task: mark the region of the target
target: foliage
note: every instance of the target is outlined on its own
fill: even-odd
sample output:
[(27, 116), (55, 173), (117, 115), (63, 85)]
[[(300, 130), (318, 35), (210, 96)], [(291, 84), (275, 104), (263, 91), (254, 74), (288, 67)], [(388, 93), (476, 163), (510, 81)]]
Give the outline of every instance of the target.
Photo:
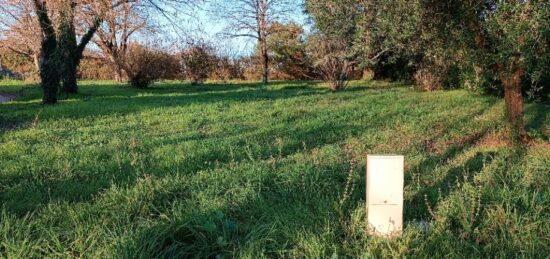
[(0, 48), (0, 62), (3, 68), (7, 69), (22, 76), (23, 79), (30, 81), (34, 81), (38, 80), (39, 75), (35, 65), (33, 64), (32, 60), (27, 57), (23, 55), (14, 53), (8, 50)]
[(417, 70), (414, 75), (415, 86), (419, 89), (426, 91), (431, 91), (439, 89), (443, 83), (443, 79), (441, 75), (434, 71), (438, 67), (424, 67)]
[[(349, 91), (331, 93), (316, 83), (276, 82), (260, 88), (256, 83), (193, 86), (176, 83), (159, 83), (146, 90), (122, 88), (115, 82), (81, 82), (80, 92), (56, 106), (41, 106), (39, 88), (25, 87), (22, 93), (12, 86), (0, 86), (22, 94), (17, 101), (0, 104), (0, 232), (0, 258), (39, 258), (63, 255), (97, 258), (127, 257), (132, 258), (181, 258), (192, 257), (263, 258), (267, 257), (356, 258), (375, 257), (450, 258), (536, 258), (550, 253), (548, 241), (550, 197), (548, 130), (550, 118), (544, 104), (527, 105), (527, 120), (534, 142), (522, 149), (516, 149), (505, 141), (506, 132), (500, 115), (504, 108), (502, 101), (494, 97), (474, 95), (463, 90), (452, 91), (418, 92), (403, 84), (371, 81), (350, 83)], [(392, 241), (365, 236), (364, 153), (403, 153), (407, 158), (405, 186), (405, 235)], [(349, 158), (360, 160), (352, 173)], [(345, 189), (349, 179), (355, 188)]]
[(524, 128), (523, 115), (524, 111), (523, 88), (527, 81), (530, 86), (538, 87), (537, 81), (541, 79), (546, 72), (549, 60), (548, 39), (546, 33), (550, 25), (550, 9), (547, 1), (493, 1), (477, 0), (458, 2), (451, 0), (447, 1), (426, 1), (422, 3), (425, 14), (424, 18), (432, 26), (434, 34), (446, 40), (462, 53), (468, 54), (456, 61), (469, 63), (483, 75), (492, 75), (492, 81), (498, 83), (497, 87), (503, 90), (507, 108), (506, 113), (513, 133), (519, 141), (527, 141), (527, 133)]
[(339, 91), (345, 89), (350, 79), (350, 73), (352, 72), (355, 61), (347, 56), (348, 50), (348, 46), (340, 40), (336, 40), (320, 34), (312, 35), (308, 38), (308, 46), (307, 48), (309, 55), (313, 61), (313, 65), (324, 80), (328, 82), (332, 91)]
[(215, 56), (214, 58), (213, 65), (214, 69), (211, 69), (209, 79), (218, 80), (225, 80), (223, 81), (234, 79), (238, 79), (242, 80), (245, 79), (244, 75), (244, 71), (243, 60), (241, 59), (225, 57), (221, 57)]
[[(495, 4), (496, 10), (490, 14), (484, 26), (485, 34), (492, 45), (491, 47), (495, 50), (494, 54), (489, 52), (490, 58), (495, 60), (498, 64), (502, 64), (507, 67), (496, 69), (513, 69), (511, 62), (514, 58), (518, 58), (518, 62), (517, 66), (524, 70), (523, 80), (523, 91), (529, 92), (529, 96), (533, 98), (549, 98), (548, 94), (550, 89), (550, 81), (548, 81), (550, 74), (550, 36), (550, 3), (547, 1), (528, 1), (524, 3), (514, 2), (506, 2)], [(503, 81), (507, 80), (504, 78), (499, 78)], [(507, 74), (512, 71), (506, 71)]]
[(361, 13), (358, 8), (356, 0), (308, 0), (306, 3), (306, 9), (312, 18), (318, 30), (317, 34), (310, 36), (308, 40), (308, 53), (318, 71), (326, 82), (328, 81), (333, 91), (344, 90), (349, 79), (349, 75), (357, 61), (357, 52), (354, 46), (358, 25), (358, 21), (361, 17)]
[(191, 80), (192, 84), (202, 84), (208, 77), (211, 73), (214, 68), (215, 57), (211, 48), (204, 44), (199, 45), (194, 45), (184, 50), (181, 54), (182, 71), (187, 79)]
[(101, 58), (96, 57), (92, 55), (88, 56), (84, 56), (80, 64), (78, 72), (78, 78), (81, 80), (115, 80), (114, 76), (115, 72), (112, 66), (106, 62)]
[[(268, 31), (269, 35), (267, 41), (267, 45), (269, 60), (269, 77), (278, 80), (303, 80), (316, 78), (317, 76), (310, 57), (307, 52), (306, 47), (306, 36), (303, 27), (293, 22), (286, 23), (274, 22), (270, 24)], [(255, 51), (249, 61), (248, 74), (248, 79), (257, 79), (261, 78), (262, 63), (261, 50), (260, 46), (256, 46)]]
[(157, 47), (150, 47), (135, 43), (131, 43), (128, 47), (127, 53), (124, 58), (124, 62), (125, 70), (128, 74), (130, 86), (137, 88), (148, 88), (154, 81), (165, 78), (169, 78), (177, 73), (178, 65), (178, 60), (173, 56), (163, 51)]
[(358, 22), (362, 14), (358, 8), (358, 0), (308, 0), (305, 7), (307, 12), (315, 23), (316, 29), (323, 34), (334, 39), (338, 39), (348, 45), (352, 45), (355, 39), (358, 26)]
[(267, 42), (268, 47), (273, 70), (273, 77), (277, 79), (288, 80), (301, 80), (314, 78), (315, 75), (312, 63), (306, 52), (306, 45), (304, 39), (304, 29), (300, 26), (292, 22), (285, 24), (275, 22), (271, 24), (269, 29), (270, 35)]

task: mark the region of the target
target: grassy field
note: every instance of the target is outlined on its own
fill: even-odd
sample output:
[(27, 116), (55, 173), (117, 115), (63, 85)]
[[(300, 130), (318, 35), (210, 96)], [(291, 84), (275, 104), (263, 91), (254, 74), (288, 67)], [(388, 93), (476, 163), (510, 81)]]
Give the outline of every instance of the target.
[[(273, 257), (343, 258), (348, 257), (509, 257), (548, 258), (550, 254), (550, 116), (548, 105), (528, 103), (526, 120), (533, 143), (524, 147), (515, 147), (507, 142), (502, 100), (461, 90), (426, 93), (418, 92), (403, 84), (363, 81), (340, 93), (330, 93), (321, 84), (301, 82), (274, 82), (267, 86), (247, 84), (193, 86), (175, 83), (161, 83), (148, 90), (135, 90), (107, 82), (82, 82), (81, 94), (63, 99), (57, 106), (40, 106), (40, 90), (12, 81), (0, 87), (1, 91), (21, 94), (17, 101), (0, 104), (0, 257), (15, 258), (48, 257), (119, 258), (182, 257), (252, 258)], [(390, 241), (367, 237), (365, 233), (365, 160), (368, 153), (398, 153), (406, 155), (405, 204), (406, 229), (403, 237)]]

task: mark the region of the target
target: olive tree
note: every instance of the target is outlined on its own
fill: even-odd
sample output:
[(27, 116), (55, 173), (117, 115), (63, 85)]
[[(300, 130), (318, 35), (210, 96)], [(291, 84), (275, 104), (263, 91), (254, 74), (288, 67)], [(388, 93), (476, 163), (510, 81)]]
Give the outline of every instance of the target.
[[(548, 73), (548, 67), (550, 60), (550, 17), (550, 4), (546, 1), (501, 1), (479, 0), (455, 1), (449, 0), (441, 1), (431, 0), (423, 2), (424, 19), (438, 32), (440, 37), (449, 39), (455, 48), (459, 48), (468, 54), (464, 59), (471, 59), (475, 66), (491, 72), (496, 78), (496, 84), (500, 84), (504, 93), (507, 117), (516, 140), (524, 141), (528, 139), (524, 124), (524, 96), (522, 90), (524, 84), (536, 85), (543, 75)], [(454, 35), (450, 39), (448, 35)]]

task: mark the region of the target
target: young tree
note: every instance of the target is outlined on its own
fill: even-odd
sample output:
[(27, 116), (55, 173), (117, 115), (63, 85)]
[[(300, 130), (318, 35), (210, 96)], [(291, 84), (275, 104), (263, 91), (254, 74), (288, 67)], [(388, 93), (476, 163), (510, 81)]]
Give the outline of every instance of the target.
[(353, 57), (351, 58), (347, 56), (348, 47), (345, 43), (339, 40), (330, 38), (322, 34), (316, 34), (310, 36), (308, 39), (308, 54), (312, 59), (316, 68), (324, 80), (328, 82), (332, 91), (340, 91), (345, 89), (348, 85), (350, 73), (357, 63)]
[(216, 2), (216, 15), (228, 22), (224, 32), (231, 37), (248, 37), (256, 40), (259, 48), (262, 65), (262, 82), (267, 83), (269, 79), (269, 68), (268, 39), (270, 35), (269, 30), (270, 26), (273, 22), (283, 20), (287, 14), (291, 12), (296, 3), (290, 0), (221, 0)]
[(101, 50), (103, 55), (113, 67), (116, 73), (115, 76), (116, 81), (121, 82), (128, 72), (127, 66), (124, 62), (127, 52), (129, 43), (133, 35), (145, 29), (151, 21), (150, 21), (146, 12), (141, 9), (141, 3), (138, 1), (127, 1), (105, 12), (105, 24), (97, 29), (97, 35), (93, 41)]

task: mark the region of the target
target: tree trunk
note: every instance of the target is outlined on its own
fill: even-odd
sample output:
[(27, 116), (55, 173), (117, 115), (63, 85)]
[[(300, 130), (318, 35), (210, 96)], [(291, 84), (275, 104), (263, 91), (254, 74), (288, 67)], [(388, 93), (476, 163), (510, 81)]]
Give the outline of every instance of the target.
[[(57, 95), (59, 86), (59, 82), (60, 78), (57, 72), (57, 65), (48, 64), (48, 65), (43, 66), (41, 73), (41, 77), (43, 92), (43, 104), (53, 104), (57, 103)], [(51, 63), (50, 61), (45, 63)]]
[(78, 92), (77, 79), (77, 64), (75, 59), (75, 55), (74, 51), (76, 47), (76, 41), (74, 46), (72, 42), (67, 45), (62, 47), (63, 54), (62, 55), (63, 58), (62, 63), (62, 88), (65, 93), (70, 93), (75, 94)]
[(506, 107), (506, 114), (512, 129), (512, 133), (515, 140), (522, 142), (526, 142), (528, 138), (524, 123), (524, 104), (521, 86), (521, 78), (525, 71), (521, 68), (513, 68), (516, 66), (512, 64), (513, 71), (510, 71), (510, 73), (506, 73), (500, 72), (501, 76), (501, 80), (504, 88), (505, 101)]
[(82, 36), (80, 44), (77, 45), (76, 31), (74, 24), (74, 10), (77, 4), (73, 1), (64, 14), (65, 15), (60, 31), (61, 35), (59, 43), (62, 53), (63, 60), (62, 63), (62, 73), (63, 91), (66, 93), (71, 93), (76, 94), (78, 91), (77, 79), (78, 67), (83, 57), (83, 53), (85, 48), (101, 24), (102, 19), (96, 18), (91, 28)]
[(59, 63), (57, 62), (56, 51), (56, 41), (55, 36), (51, 37), (46, 37), (42, 44), (44, 53), (43, 59), (40, 65), (40, 70), (41, 84), (43, 91), (43, 104), (55, 104), (57, 101), (57, 95), (59, 86), (60, 78), (58, 68)]
[(51, 21), (48, 15), (45, 1), (33, 0), (35, 11), (38, 18), (41, 29), (44, 35), (41, 44), (42, 54), (40, 62), (40, 70), (41, 84), (43, 91), (43, 104), (55, 104), (57, 101), (57, 94), (60, 80), (59, 69), (58, 45), (55, 32)]
[(39, 51), (41, 52), (33, 54), (33, 60), (36, 70), (39, 74), (40, 71), (40, 67), (42, 62), (42, 50)]
[(77, 3), (70, 1), (61, 13), (62, 18), (59, 32), (60, 34), (58, 46), (62, 54), (61, 67), (62, 88), (64, 93), (72, 93), (74, 94), (78, 92), (77, 81), (77, 66), (76, 61), (77, 57), (77, 45), (76, 32), (74, 24), (74, 10)]
[(269, 80), (269, 58), (268, 54), (266, 38), (264, 37), (263, 36), (260, 40), (262, 61), (262, 82), (263, 84), (267, 84)]
[(77, 66), (74, 61), (75, 60), (66, 60), (64, 66), (65, 66), (63, 76), (62, 74), (63, 80), (62, 78), (63, 86), (63, 90), (65, 93), (69, 93), (74, 94), (78, 93), (77, 78)]
[(115, 81), (119, 83), (123, 82), (124, 80), (124, 74), (123, 69), (117, 66), (115, 69)]

